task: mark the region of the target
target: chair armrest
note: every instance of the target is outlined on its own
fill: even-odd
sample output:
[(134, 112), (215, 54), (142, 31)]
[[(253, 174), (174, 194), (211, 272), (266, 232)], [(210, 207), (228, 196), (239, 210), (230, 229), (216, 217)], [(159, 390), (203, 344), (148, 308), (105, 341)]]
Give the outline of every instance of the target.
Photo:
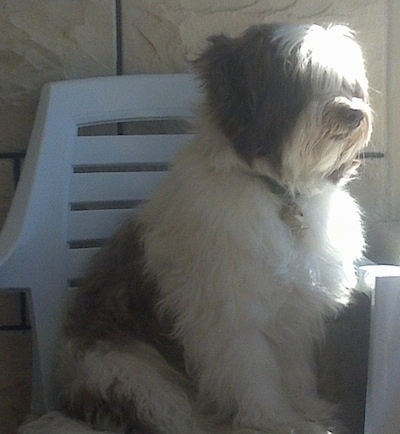
[(370, 349), (366, 406), (365, 429), (365, 434), (391, 434), (398, 432), (400, 424), (400, 414), (398, 406), (400, 401), (400, 272), (400, 266), (370, 265), (360, 266), (360, 288), (372, 288), (372, 310), (370, 336)]

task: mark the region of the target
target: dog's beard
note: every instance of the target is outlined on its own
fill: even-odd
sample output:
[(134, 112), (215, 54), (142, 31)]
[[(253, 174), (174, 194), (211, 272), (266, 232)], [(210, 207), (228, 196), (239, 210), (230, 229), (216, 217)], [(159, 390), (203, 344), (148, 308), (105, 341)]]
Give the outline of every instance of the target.
[(315, 189), (319, 189), (327, 180), (334, 183), (340, 182), (345, 183), (354, 176), (360, 164), (359, 154), (369, 140), (371, 133), (371, 112), (369, 106), (359, 99), (336, 98), (329, 101), (317, 101), (313, 103), (302, 113), (292, 134), (284, 144), (282, 156), (281, 182), (297, 192), (311, 193)]

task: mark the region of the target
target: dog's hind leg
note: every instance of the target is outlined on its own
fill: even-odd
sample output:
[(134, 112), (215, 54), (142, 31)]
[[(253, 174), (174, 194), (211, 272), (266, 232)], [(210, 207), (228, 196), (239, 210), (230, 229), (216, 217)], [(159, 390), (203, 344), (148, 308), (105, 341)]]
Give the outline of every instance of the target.
[(70, 343), (63, 355), (64, 398), (71, 415), (83, 420), (95, 427), (124, 429), (126, 433), (142, 432), (166, 434), (199, 434), (205, 432), (200, 427), (193, 410), (190, 390), (183, 375), (174, 370), (154, 348), (141, 342), (134, 342), (129, 345), (118, 346), (103, 341), (83, 351), (73, 349), (74, 345)]

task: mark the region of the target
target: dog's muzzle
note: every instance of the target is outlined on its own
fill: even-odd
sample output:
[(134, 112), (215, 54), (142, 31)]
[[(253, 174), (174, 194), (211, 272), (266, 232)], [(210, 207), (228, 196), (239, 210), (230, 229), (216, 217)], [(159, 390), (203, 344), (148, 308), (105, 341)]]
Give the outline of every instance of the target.
[(364, 111), (358, 108), (353, 108), (350, 106), (341, 106), (338, 115), (340, 122), (346, 125), (348, 129), (352, 130), (358, 128), (365, 116)]
[(367, 110), (367, 106), (365, 102), (358, 98), (353, 98), (349, 99), (345, 97), (337, 97), (327, 105), (325, 114), (337, 124), (339, 128), (343, 128), (349, 132), (358, 128), (366, 117), (368, 117)]

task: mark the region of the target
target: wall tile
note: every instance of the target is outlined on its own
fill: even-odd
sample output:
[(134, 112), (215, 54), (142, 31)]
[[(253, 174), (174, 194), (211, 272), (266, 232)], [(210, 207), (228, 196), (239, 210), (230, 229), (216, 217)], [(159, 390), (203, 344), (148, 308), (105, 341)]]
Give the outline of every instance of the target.
[[(3, 225), (6, 218), (9, 207), (11, 203), (14, 191), (13, 161), (7, 159), (3, 160), (0, 159), (0, 230)], [(18, 293), (12, 292), (6, 292), (0, 291), (0, 326), (9, 326), (20, 325), (21, 321), (21, 312), (20, 297)]]
[(0, 332), (0, 432), (7, 434), (15, 433), (18, 425), (22, 423), (27, 416), (30, 410), (31, 382), (31, 366), (32, 362), (31, 349), (31, 334), (28, 332), (13, 332)]
[[(350, 4), (345, 0), (271, 0), (261, 0), (256, 2), (248, 0), (236, 0), (228, 2), (216, 2), (212, 0), (122, 0), (124, 67), (124, 73), (151, 72), (179, 72), (187, 69), (187, 61), (194, 57), (204, 45), (205, 39), (211, 34), (223, 32), (235, 36), (252, 24), (268, 22), (345, 22), (360, 30), (368, 31), (368, 41), (376, 41), (376, 34), (385, 32), (386, 20), (384, 16), (386, 5), (385, 0), (369, 1), (355, 0)], [(383, 38), (379, 37), (378, 42)]]
[(46, 81), (104, 75), (113, 75), (115, 71), (115, 8), (114, 1), (106, 0), (33, 0), (6, 1), (2, 0), (0, 11), (0, 101), (2, 113), (0, 124), (0, 149), (24, 149), (27, 145), (40, 88)]
[(5, 160), (0, 159), (0, 229), (3, 224), (7, 214), (8, 209), (11, 203), (12, 198), (14, 191), (13, 170), (13, 166), (12, 161), (7, 159)]
[(0, 291), (0, 326), (12, 326), (19, 325), (21, 317), (20, 312), (20, 303), (19, 294), (15, 293), (7, 292)]

